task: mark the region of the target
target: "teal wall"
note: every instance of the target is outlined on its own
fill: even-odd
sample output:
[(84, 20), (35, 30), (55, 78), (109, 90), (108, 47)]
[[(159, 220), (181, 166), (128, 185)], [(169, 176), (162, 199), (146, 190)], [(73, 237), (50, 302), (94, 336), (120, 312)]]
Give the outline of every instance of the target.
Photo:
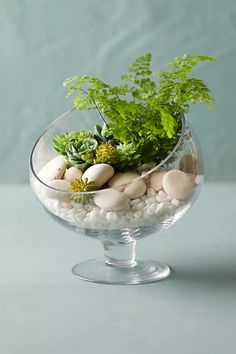
[(236, 91), (235, 85), (236, 79), (235, 69), (236, 55), (236, 0), (70, 0), (0, 0), (0, 68), (1, 72), (0, 81), (1, 128), (0, 133), (0, 183), (23, 183), (28, 181), (28, 159), (32, 145), (36, 138), (49, 122), (70, 107), (70, 102), (65, 99), (65, 90), (61, 85), (65, 78), (76, 73), (82, 74), (86, 73), (103, 77), (105, 81), (116, 83), (124, 68), (138, 55), (151, 51), (155, 62), (163, 68), (164, 64), (176, 56), (186, 52), (215, 56), (218, 63), (202, 65), (195, 74), (205, 79), (215, 96), (215, 107), (211, 112), (199, 105), (193, 107), (188, 117), (196, 131), (203, 149), (208, 181), (236, 181), (236, 120), (235, 113)]

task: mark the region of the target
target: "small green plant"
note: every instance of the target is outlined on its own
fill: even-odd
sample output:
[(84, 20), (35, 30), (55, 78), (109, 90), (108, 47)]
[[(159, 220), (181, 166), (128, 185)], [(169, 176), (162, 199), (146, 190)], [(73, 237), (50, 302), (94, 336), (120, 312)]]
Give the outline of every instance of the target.
[(110, 143), (111, 142), (105, 142), (107, 143), (102, 143), (97, 147), (96, 152), (96, 157), (94, 162), (97, 163), (105, 163), (113, 165), (115, 165), (118, 163), (119, 159), (119, 154), (117, 148)]
[(84, 169), (96, 162), (110, 162), (118, 172), (127, 169), (135, 169), (141, 164), (153, 161), (157, 163), (164, 159), (177, 143), (182, 126), (181, 117), (189, 111), (190, 103), (203, 102), (211, 109), (213, 98), (209, 89), (203, 81), (191, 76), (193, 68), (203, 61), (214, 61), (212, 57), (185, 54), (169, 63), (167, 71), (151, 71), (151, 54), (149, 53), (137, 58), (128, 68), (127, 73), (121, 76), (123, 83), (118, 86), (112, 86), (95, 77), (89, 76), (74, 76), (64, 81), (64, 85), (68, 87), (67, 96), (75, 93), (74, 106), (78, 110), (91, 109), (97, 109), (104, 122), (103, 127), (96, 125), (94, 133), (83, 131), (72, 133), (59, 134), (54, 140), (54, 147), (60, 153), (66, 156), (68, 163)]
[[(87, 192), (96, 190), (95, 183), (94, 185), (94, 181), (90, 181), (90, 183), (86, 177), (84, 181), (80, 178), (78, 179), (77, 179), (71, 183), (71, 191), (74, 192)], [(92, 199), (92, 194), (78, 194), (74, 196), (73, 195), (73, 200), (76, 202), (83, 204), (85, 204), (90, 201), (91, 197)]]

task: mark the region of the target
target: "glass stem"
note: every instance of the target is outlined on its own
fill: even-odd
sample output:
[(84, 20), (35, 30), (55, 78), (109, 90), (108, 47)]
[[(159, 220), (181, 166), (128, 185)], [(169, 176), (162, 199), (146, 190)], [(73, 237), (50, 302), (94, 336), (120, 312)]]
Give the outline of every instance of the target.
[(136, 241), (128, 242), (130, 243), (114, 243), (107, 241), (102, 241), (105, 257), (105, 262), (107, 265), (116, 267), (121, 268), (128, 268), (132, 267), (136, 265), (135, 256), (136, 258), (135, 246), (136, 248)]

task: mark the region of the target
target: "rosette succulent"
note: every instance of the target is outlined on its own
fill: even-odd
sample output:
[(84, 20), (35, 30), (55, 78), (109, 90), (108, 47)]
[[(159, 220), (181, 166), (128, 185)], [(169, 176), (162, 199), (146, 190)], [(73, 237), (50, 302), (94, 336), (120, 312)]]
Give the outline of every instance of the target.
[(83, 141), (83, 140), (94, 136), (93, 135), (90, 131), (83, 130), (79, 130), (79, 131), (72, 132), (60, 133), (55, 136), (53, 140), (54, 149), (60, 154), (62, 155), (66, 155), (67, 154), (66, 149), (69, 144), (76, 141)]
[(119, 155), (119, 161), (117, 167), (118, 170), (135, 169), (139, 164), (142, 160), (141, 154), (139, 152), (139, 148), (133, 143), (121, 143), (117, 146), (117, 150)]
[(95, 152), (98, 145), (97, 141), (94, 138), (88, 137), (83, 140), (73, 140), (69, 142), (66, 146), (66, 159), (69, 165), (71, 166), (75, 166), (83, 170), (93, 164), (95, 156)]

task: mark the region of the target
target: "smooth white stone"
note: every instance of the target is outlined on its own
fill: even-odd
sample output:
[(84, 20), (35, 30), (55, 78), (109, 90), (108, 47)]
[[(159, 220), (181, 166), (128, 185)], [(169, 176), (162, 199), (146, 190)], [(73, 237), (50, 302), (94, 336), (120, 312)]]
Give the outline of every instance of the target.
[[(47, 184), (50, 187), (43, 186), (42, 191), (44, 197), (46, 198), (57, 199), (61, 201), (67, 202), (70, 201), (70, 193), (64, 193), (66, 192), (70, 192), (70, 188), (71, 186), (70, 182), (65, 180), (55, 179), (56, 180), (48, 181)], [(48, 188), (51, 187), (53, 188)]]
[(146, 190), (146, 183), (142, 180), (144, 179), (139, 179), (135, 181), (134, 180), (141, 176), (134, 172), (126, 172), (124, 173), (118, 173), (113, 176), (108, 183), (108, 186), (114, 188), (124, 192), (130, 199), (135, 199), (140, 197), (143, 196)]
[(149, 182), (150, 187), (154, 189), (156, 191), (161, 191), (159, 190), (163, 189), (163, 178), (166, 173), (166, 171), (160, 171), (158, 172), (153, 172), (150, 177)]
[(108, 164), (102, 163), (98, 164), (93, 165), (86, 170), (83, 174), (82, 179), (83, 181), (87, 178), (89, 182), (92, 181), (94, 181), (96, 187), (100, 188), (101, 187), (108, 181), (109, 181), (114, 174), (114, 170), (113, 167)]
[(60, 155), (61, 156), (56, 156), (56, 157), (48, 161), (40, 171), (39, 170), (38, 176), (40, 180), (46, 183), (55, 179), (61, 179), (65, 171), (66, 167), (66, 163), (64, 157)]
[(81, 178), (83, 174), (82, 170), (81, 170), (74, 166), (71, 167), (65, 171), (65, 173), (63, 177), (63, 179), (64, 179), (68, 181), (72, 182), (77, 179)]
[(134, 199), (143, 196), (146, 190), (146, 186), (145, 182), (141, 179), (131, 183), (125, 187), (124, 192), (130, 199)]
[(126, 208), (129, 202), (129, 198), (123, 193), (114, 189), (110, 188), (109, 189), (97, 192), (94, 197), (94, 201), (97, 206), (107, 211), (117, 211)]
[(194, 182), (193, 175), (188, 174), (184, 172), (177, 170), (172, 170), (168, 172), (164, 175), (163, 182), (163, 186), (165, 191), (171, 198), (180, 200), (184, 200), (188, 199), (191, 195), (193, 191)]

